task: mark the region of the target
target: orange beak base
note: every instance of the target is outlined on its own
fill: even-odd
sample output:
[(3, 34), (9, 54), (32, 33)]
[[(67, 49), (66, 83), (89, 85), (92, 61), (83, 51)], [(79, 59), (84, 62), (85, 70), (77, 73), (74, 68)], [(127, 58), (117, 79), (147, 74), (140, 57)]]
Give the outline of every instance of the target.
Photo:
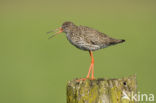
[(49, 37), (49, 39), (53, 37), (58, 34), (63, 32), (63, 29), (61, 27), (55, 30), (60, 30), (54, 34), (53, 35)]
[(57, 34), (63, 32), (63, 30), (60, 26), (59, 31), (58, 33), (57, 31)]

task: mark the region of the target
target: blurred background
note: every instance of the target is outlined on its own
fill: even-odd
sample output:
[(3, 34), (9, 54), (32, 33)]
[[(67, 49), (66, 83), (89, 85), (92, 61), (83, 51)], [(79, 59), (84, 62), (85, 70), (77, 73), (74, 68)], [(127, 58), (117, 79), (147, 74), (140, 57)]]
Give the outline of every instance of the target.
[(0, 0), (0, 103), (66, 103), (66, 85), (68, 80), (72, 80), (74, 78), (81, 78), (86, 76), (90, 65), (90, 58), (89, 53), (78, 49), (71, 45), (67, 40), (64, 33), (62, 33), (49, 40), (47, 39), (51, 34), (47, 35), (46, 32), (53, 30), (61, 26), (64, 21), (71, 21), (78, 25), (83, 25), (91, 27), (107, 34), (115, 38), (126, 39), (125, 43), (113, 46), (94, 52), (95, 64), (95, 78), (119, 78), (131, 75), (136, 74), (137, 78), (138, 89), (141, 93), (156, 94), (156, 84), (155, 80), (156, 76), (156, 45), (155, 47), (156, 39), (156, 0)]

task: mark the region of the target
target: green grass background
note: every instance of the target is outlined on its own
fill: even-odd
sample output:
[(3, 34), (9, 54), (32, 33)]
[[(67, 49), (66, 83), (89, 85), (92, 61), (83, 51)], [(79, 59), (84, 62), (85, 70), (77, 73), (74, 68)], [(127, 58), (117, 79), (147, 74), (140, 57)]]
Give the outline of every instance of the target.
[(102, 77), (113, 78), (120, 78), (124, 76), (128, 76), (133, 74), (137, 74), (137, 82), (140, 93), (149, 93), (156, 94), (156, 52), (156, 0), (0, 0), (0, 103), (66, 103), (66, 85), (67, 81), (77, 77), (85, 77), (88, 71), (90, 60), (89, 53), (84, 51), (79, 50), (70, 44), (67, 40), (64, 33), (61, 34), (50, 40), (47, 38), (51, 35), (46, 35), (46, 31), (57, 29), (65, 21), (72, 21), (78, 25), (85, 25), (94, 28), (115, 38), (126, 39), (125, 43), (107, 48), (94, 52), (95, 62), (95, 74), (96, 78)]

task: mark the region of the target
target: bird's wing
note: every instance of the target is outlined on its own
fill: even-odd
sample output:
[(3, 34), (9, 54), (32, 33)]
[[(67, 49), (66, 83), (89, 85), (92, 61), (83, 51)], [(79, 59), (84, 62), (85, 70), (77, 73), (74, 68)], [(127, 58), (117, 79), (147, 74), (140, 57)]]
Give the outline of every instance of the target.
[(83, 35), (85, 39), (86, 42), (93, 45), (102, 45), (107, 43), (108, 41), (108, 39), (110, 39), (107, 35), (96, 30), (85, 26), (79, 26), (79, 29), (81, 29), (80, 32), (81, 30), (81, 35)]

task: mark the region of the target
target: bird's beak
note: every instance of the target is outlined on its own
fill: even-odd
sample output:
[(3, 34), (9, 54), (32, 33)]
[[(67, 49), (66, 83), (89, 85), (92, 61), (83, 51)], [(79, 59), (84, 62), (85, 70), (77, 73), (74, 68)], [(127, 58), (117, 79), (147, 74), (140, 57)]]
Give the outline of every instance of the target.
[(55, 31), (59, 30), (59, 31), (52, 35), (47, 39), (49, 39), (53, 37), (58, 34), (63, 32), (63, 29), (61, 27), (57, 29), (56, 30), (47, 32), (47, 34), (48, 34), (52, 32), (56, 32)]

